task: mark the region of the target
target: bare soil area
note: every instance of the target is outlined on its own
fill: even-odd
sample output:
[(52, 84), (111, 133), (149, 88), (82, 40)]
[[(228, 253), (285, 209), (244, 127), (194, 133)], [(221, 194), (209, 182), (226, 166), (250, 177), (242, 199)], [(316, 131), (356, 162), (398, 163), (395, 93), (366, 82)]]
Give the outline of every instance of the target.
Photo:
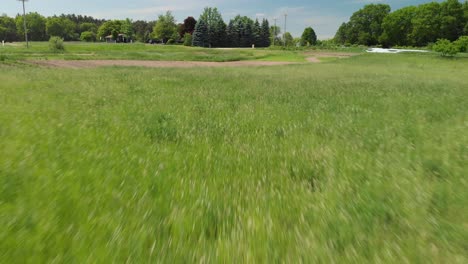
[(354, 53), (336, 52), (309, 52), (305, 54), (307, 58), (307, 61), (314, 63), (318, 63), (320, 62), (320, 58), (348, 58), (350, 57), (359, 55), (358, 53)]
[(159, 68), (182, 68), (205, 67), (234, 67), (257, 66), (272, 66), (294, 64), (291, 62), (282, 62), (260, 61), (245, 61), (223, 62), (211, 62), (189, 61), (153, 61), (131, 60), (33, 60), (35, 61), (28, 61), (33, 64), (48, 67), (68, 68), (72, 69), (91, 68), (110, 66), (125, 66)]

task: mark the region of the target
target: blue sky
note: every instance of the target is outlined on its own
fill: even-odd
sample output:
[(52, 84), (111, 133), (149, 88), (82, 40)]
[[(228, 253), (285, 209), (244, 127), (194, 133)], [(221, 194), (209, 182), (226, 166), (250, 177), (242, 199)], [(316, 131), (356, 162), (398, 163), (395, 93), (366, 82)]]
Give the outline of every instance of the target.
[[(174, 0), (170, 1), (152, 0), (129, 1), (125, 0), (77, 0), (73, 1), (55, 0), (30, 0), (27, 4), (27, 12), (38, 12), (47, 16), (55, 14), (70, 13), (89, 15), (100, 18), (113, 19), (121, 19), (125, 18), (149, 20), (156, 20), (158, 15), (170, 9), (179, 22), (188, 16), (198, 17), (205, 6), (218, 7), (226, 21), (238, 14), (244, 15), (254, 18), (268, 18), (272, 24), (274, 17), (278, 18), (278, 25), (284, 26), (284, 13), (288, 13), (287, 28), (295, 37), (299, 37), (305, 27), (312, 26), (321, 40), (333, 37), (340, 24), (347, 21), (352, 14), (366, 4), (373, 3), (385, 3), (390, 5), (393, 10), (410, 5), (415, 5), (431, 1), (417, 0), (331, 0), (326, 1), (300, 0), (279, 1), (275, 0), (238, 0), (234, 1), (218, 0)], [(13, 16), (22, 11), (21, 3), (14, 0), (1, 0), (0, 7), (0, 12)]]

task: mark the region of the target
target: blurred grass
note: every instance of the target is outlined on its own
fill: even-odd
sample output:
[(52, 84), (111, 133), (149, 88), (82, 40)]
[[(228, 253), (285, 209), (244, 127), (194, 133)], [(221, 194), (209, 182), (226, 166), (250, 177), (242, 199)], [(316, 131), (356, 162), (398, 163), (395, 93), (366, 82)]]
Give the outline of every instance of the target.
[(468, 254), (467, 209), (468, 108), (468, 61), (463, 58), (449, 60), (427, 55), (412, 54), (366, 55), (316, 64), (250, 68), (157, 69), (113, 67), (77, 70), (40, 68), (18, 64), (0, 64), (0, 244), (0, 258), (4, 263), (43, 262), (90, 263), (109, 262), (357, 262), (467, 263)]

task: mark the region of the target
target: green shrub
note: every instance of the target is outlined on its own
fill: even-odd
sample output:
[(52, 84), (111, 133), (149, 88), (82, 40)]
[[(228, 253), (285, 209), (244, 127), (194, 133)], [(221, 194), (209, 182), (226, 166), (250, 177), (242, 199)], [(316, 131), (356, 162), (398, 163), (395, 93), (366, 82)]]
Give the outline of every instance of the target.
[(0, 61), (2, 62), (6, 60), (7, 58), (7, 56), (3, 54), (0, 54)]
[(459, 52), (468, 52), (468, 36), (461, 36), (459, 39), (454, 42), (454, 43), (457, 48)]
[(454, 56), (458, 53), (458, 49), (456, 45), (448, 40), (446, 39), (439, 39), (433, 46), (433, 50), (441, 54), (441, 56)]
[(169, 39), (166, 43), (166, 45), (172, 45), (176, 42), (172, 39)]
[(64, 43), (62, 38), (54, 36), (52, 36), (49, 41), (49, 49), (54, 52), (60, 52), (64, 51)]
[(84, 31), (86, 32), (82, 32), (80, 38), (82, 41), (89, 42), (94, 42), (96, 39), (96, 34), (92, 32), (88, 31)]
[(191, 34), (187, 33), (184, 36), (184, 46), (192, 46), (192, 41), (193, 39)]

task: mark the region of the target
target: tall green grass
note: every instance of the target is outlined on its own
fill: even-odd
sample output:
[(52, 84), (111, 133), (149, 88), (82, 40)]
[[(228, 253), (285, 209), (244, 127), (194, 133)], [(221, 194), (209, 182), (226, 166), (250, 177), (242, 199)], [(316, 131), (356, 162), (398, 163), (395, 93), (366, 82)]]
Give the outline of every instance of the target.
[(30, 59), (54, 59), (77, 60), (96, 60), (100, 59), (109, 60), (116, 60), (120, 59), (131, 60), (183, 61), (213, 61), (218, 62), (248, 60), (254, 60), (275, 57), (284, 61), (304, 61), (304, 57), (296, 51), (287, 51), (263, 49), (251, 49), (247, 48), (237, 49), (208, 49), (193, 47), (163, 45), (153, 45), (138, 43), (129, 44), (68, 42), (64, 43), (65, 47), (65, 52), (58, 54), (49, 50), (48, 42), (32, 42), (28, 50), (22, 43), (8, 44), (4, 47), (0, 47), (0, 56), (7, 56), (11, 59), (21, 60)]
[(468, 105), (467, 59), (447, 60), (433, 56), (403, 55), (364, 55), (328, 63), (251, 68), (157, 69), (115, 67), (76, 70), (40, 68), (22, 65), (0, 66), (0, 237), (0, 259), (6, 263), (62, 262), (67, 263), (140, 262), (292, 262), (366, 262), (467, 263), (467, 211)]

